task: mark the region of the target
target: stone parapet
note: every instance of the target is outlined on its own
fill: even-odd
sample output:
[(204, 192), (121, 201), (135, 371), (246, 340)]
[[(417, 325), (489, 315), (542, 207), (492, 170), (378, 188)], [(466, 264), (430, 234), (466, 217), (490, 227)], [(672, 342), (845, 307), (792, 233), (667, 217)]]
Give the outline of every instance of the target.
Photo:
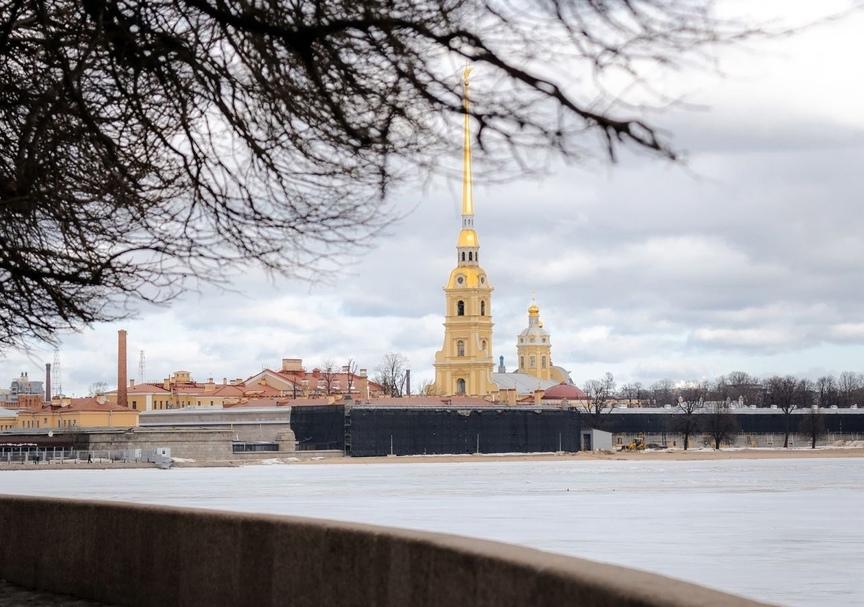
[(559, 607), (563, 605), (637, 607), (746, 607), (758, 603), (661, 576), (505, 544), (455, 536), (309, 519), (101, 502), (0, 496), (0, 578), (20, 586), (107, 603), (142, 606), (182, 605), (189, 607), (220, 605), (365, 606), (393, 607), (445, 605), (449, 607)]

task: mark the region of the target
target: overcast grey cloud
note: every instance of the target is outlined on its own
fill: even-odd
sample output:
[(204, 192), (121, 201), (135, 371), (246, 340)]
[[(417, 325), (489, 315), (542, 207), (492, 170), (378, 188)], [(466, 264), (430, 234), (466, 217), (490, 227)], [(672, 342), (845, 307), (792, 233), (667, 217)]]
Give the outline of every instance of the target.
[[(615, 167), (596, 160), (580, 166), (551, 166), (547, 177), (476, 183), (477, 223), (486, 269), (494, 285), (495, 353), (514, 363), (516, 334), (524, 327), (529, 300), (535, 295), (552, 338), (555, 362), (569, 369), (578, 384), (609, 369), (622, 381), (713, 377), (737, 368), (759, 374), (864, 371), (864, 213), (861, 206), (864, 193), (864, 92), (858, 60), (864, 53), (864, 17), (857, 15), (798, 35), (718, 53), (726, 78), (700, 72), (678, 74), (656, 85), (683, 94), (699, 109), (674, 109), (656, 117), (688, 154), (684, 165), (625, 155)], [(398, 209), (417, 208), (341, 272), (324, 277), (319, 284), (270, 280), (256, 273), (238, 276), (232, 293), (210, 289), (188, 296), (167, 309), (143, 309), (137, 319), (118, 325), (104, 325), (63, 339), (62, 355), (64, 391), (81, 394), (92, 381), (113, 381), (115, 332), (121, 325), (130, 331), (130, 377), (136, 377), (137, 350), (146, 351), (146, 378), (160, 378), (177, 369), (188, 369), (198, 378), (245, 377), (288, 356), (301, 356), (310, 363), (353, 357), (372, 369), (387, 351), (404, 352), (418, 377), (431, 378), (434, 351), (440, 347), (444, 283), (453, 265), (458, 224), (458, 183), (435, 179), (427, 185), (410, 184), (393, 195)], [(0, 362), (0, 377), (9, 378), (24, 370), (36, 375), (53, 354), (37, 347), (28, 355), (10, 352)], [(767, 7), (782, 14), (790, 4), (776, 2)], [(842, 9), (848, 2), (837, 2), (823, 10)]]

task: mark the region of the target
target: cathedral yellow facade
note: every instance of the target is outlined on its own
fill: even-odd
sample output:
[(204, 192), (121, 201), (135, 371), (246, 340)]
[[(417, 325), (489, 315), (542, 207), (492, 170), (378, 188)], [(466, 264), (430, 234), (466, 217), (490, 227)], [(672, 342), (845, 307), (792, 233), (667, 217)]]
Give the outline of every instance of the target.
[(464, 132), (463, 178), (461, 228), (457, 241), (457, 265), (453, 270), (444, 289), (446, 306), (444, 327), (445, 331), (442, 349), (436, 353), (434, 394), (444, 396), (455, 395), (486, 396), (498, 390), (492, 379), (493, 362), (492, 347), (492, 287), (486, 274), (479, 263), (479, 240), (474, 227), (474, 204), (472, 186), (469, 104), (469, 83), (470, 67), (463, 72)]
[(529, 326), (519, 334), (517, 344), (518, 372), (527, 374), (543, 380), (554, 379), (552, 375), (551, 346), (551, 338), (548, 332), (544, 329), (539, 313), (539, 308), (533, 301), (528, 310)]

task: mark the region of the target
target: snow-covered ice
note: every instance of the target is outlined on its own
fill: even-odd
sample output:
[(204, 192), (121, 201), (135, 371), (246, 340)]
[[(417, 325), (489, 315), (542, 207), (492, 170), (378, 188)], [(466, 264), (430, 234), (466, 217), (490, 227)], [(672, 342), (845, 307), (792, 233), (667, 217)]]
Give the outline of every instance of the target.
[(446, 532), (493, 539), (653, 571), (778, 604), (791, 605), (864, 605), (864, 458), (700, 461), (505, 461), (250, 466), (238, 468), (0, 471), (0, 493), (92, 498), (310, 516)]

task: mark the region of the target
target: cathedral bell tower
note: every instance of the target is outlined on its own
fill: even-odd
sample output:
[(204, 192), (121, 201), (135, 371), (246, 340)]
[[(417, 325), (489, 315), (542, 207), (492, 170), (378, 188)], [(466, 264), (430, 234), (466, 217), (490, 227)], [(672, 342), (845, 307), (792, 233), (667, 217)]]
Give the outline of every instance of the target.
[(469, 102), (469, 85), (470, 67), (466, 67), (463, 76), (464, 136), (462, 205), (461, 228), (457, 241), (457, 266), (451, 273), (445, 289), (445, 333), (443, 347), (435, 356), (435, 377), (434, 394), (443, 396), (458, 395), (485, 396), (498, 389), (490, 378), (493, 369), (492, 346), (491, 286), (485, 272), (479, 265), (479, 241), (474, 226), (474, 204), (472, 187)]
[(528, 327), (519, 334), (517, 343), (518, 367), (518, 372), (530, 375), (543, 380), (555, 379), (552, 366), (551, 353), (551, 340), (549, 332), (544, 329), (540, 316), (539, 308), (533, 301), (528, 310)]

